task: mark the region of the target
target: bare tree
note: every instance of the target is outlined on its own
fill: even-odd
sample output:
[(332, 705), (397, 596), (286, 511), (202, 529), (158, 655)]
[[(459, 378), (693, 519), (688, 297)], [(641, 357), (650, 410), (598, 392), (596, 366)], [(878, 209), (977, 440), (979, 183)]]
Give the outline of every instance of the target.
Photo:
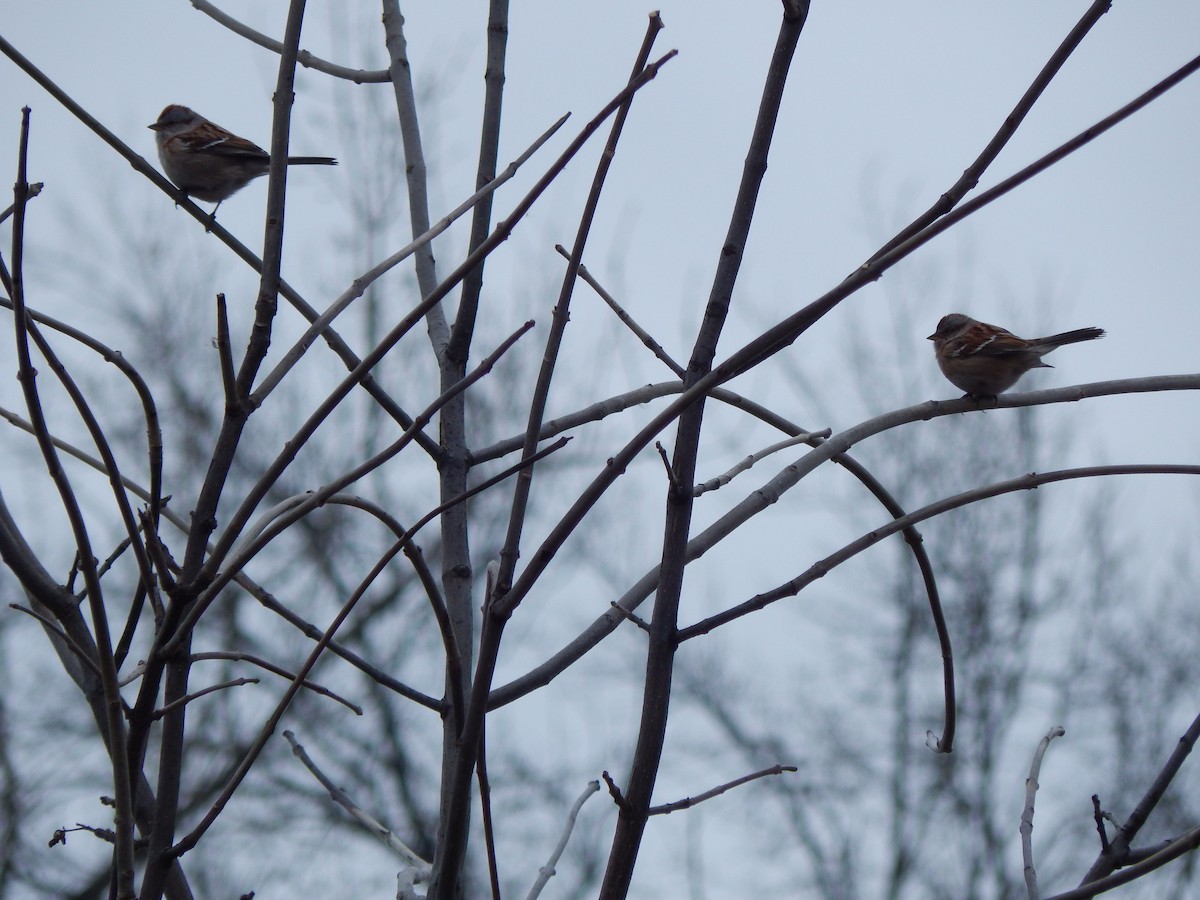
[[(931, 240), (1125, 120), (1200, 68), (1199, 57), (1018, 172), (972, 195), (980, 179), (1109, 3), (1093, 2), (962, 176), (848, 276), (729, 353), (721, 348), (808, 2), (785, 0), (722, 245), (687, 360), (673, 358), (582, 265), (609, 172), (655, 78), (668, 76), (674, 52), (655, 48), (664, 23), (653, 13), (628, 74), (550, 161), (544, 145), (565, 126), (561, 118), (506, 167), (500, 156), (509, 4), (491, 0), (477, 171), (453, 212), (435, 219), (405, 26), (398, 0), (381, 3), (386, 69), (365, 70), (300, 51), (305, 2), (293, 0), (280, 41), (193, 0), (238, 36), (278, 54), (262, 256), (247, 248), (3, 38), (3, 53), (258, 276), (253, 318), (243, 322), (201, 272), (182, 280), (199, 297), (216, 291), (213, 351), (200, 369), (134, 363), (88, 331), (43, 314), (25, 268), (33, 185), (29, 109), (23, 113), (8, 257), (0, 274), (12, 314), (23, 410), (5, 415), (37, 445), (39, 492), (63, 512), (34, 522), (0, 505), (0, 553), (24, 595), (14, 606), (44, 629), (46, 646), (78, 692), (70, 704), (95, 722), (88, 785), (103, 784), (109, 813), (52, 835), (57, 846), (81, 829), (102, 843), (104, 857), (79, 865), (69, 887), (78, 896), (178, 898), (241, 890), (192, 860), (219, 857), (250, 838), (265, 861), (274, 830), (282, 844), (337, 817), (384, 847), (352, 892), (374, 891), (398, 869), (397, 897), (449, 898), (541, 890), (564, 857), (576, 895), (630, 896), (650, 822), (733, 792), (767, 797), (823, 897), (857, 896), (856, 865), (871, 850), (886, 858), (885, 896), (1003, 896), (1023, 881), (1001, 854), (998, 769), (1034, 658), (1031, 627), (1054, 609), (1045, 586), (1042, 485), (1109, 475), (1200, 474), (1200, 466), (1170, 463), (1041, 470), (1061, 459), (1039, 437), (1032, 408), (1097, 397), (1200, 388), (1200, 375), (1170, 375), (888, 408), (836, 433), (796, 422), (728, 387), (733, 378), (770, 365), (844, 301)], [(690, 653), (761, 611), (797, 595), (890, 536), (903, 537), (912, 569), (878, 584), (901, 636), (877, 648), (879, 695), (891, 723), (890, 756), (861, 752), (837, 720), (868, 709), (801, 701), (798, 732), (758, 728), (720, 694), (729, 680), (682, 668)], [(387, 84), (403, 159), (410, 244), (358, 262), (359, 275), (322, 308), (305, 297), (283, 271), (288, 153), (298, 64), (347, 84)], [(873, 513), (868, 531), (827, 553), (798, 549), (785, 578), (763, 588), (749, 565), (737, 563), (709, 607), (685, 603), (699, 558), (724, 551), (762, 512), (832, 467), (848, 471)], [(485, 275), (521, 221), (587, 145), (603, 142), (547, 322), (506, 325), (486, 296)], [(636, 641), (637, 702), (619, 706), (625, 730), (609, 751), (615, 765), (576, 790), (544, 782), (566, 764), (516, 753), (511, 703), (551, 702), (555, 717), (580, 716), (587, 699), (562, 687), (579, 673), (631, 668), (625, 640)], [(565, 414), (553, 407), (573, 301), (585, 281), (672, 374), (652, 385), (611, 394), (591, 385)], [(1183, 761), (1176, 753), (1091, 868), (1082, 894), (1151, 872), (1195, 846), (1193, 824), (1159, 853), (1140, 853), (1132, 841)], [(732, 773), (678, 764), (672, 752), (679, 684), (746, 768)], [(873, 766), (885, 774), (888, 836), (878, 849), (863, 848), (851, 786)], [(341, 315), (402, 263), (414, 273), (388, 314), (376, 306), (357, 330)], [(707, 453), (716, 407), (750, 428), (722, 434), (746, 459), (713, 478)], [(585, 824), (585, 846), (565, 857), (583, 805), (603, 780), (611, 804), (606, 833)], [(567, 604), (590, 579), (572, 557), (584, 545), (592, 572), (616, 573), (611, 602)], [(97, 373), (99, 360), (116, 368), (123, 401), (98, 403), (76, 372)], [(118, 283), (177, 293), (179, 272), (162, 282), (150, 253)], [(572, 631), (530, 652), (512, 637), (544, 616)], [(987, 434), (950, 455), (943, 448), (984, 416), (993, 433), (1017, 434), (1003, 457)], [(471, 221), (465, 248), (440, 265), (434, 242), (459, 215)], [(139, 330), (169, 360), (180, 323), (166, 318)], [(647, 571), (630, 574), (616, 549), (629, 539), (651, 547)], [(937, 710), (921, 763), (900, 732)], [(813, 770), (794, 757), (822, 726), (830, 735)], [(948, 819), (970, 827), (936, 847), (919, 832)], [(696, 501), (715, 490), (732, 499), (701, 528)], [(617, 516), (605, 507), (636, 473), (655, 473), (627, 490), (633, 510)], [(605, 440), (567, 447), (567, 434), (599, 422)], [(747, 469), (787, 460), (767, 481), (745, 488)], [(523, 195), (505, 185), (522, 166), (539, 172)], [(422, 358), (408, 358), (411, 332), (423, 324), (429, 341)], [(50, 541), (73, 549), (68, 572), (43, 547)], [(380, 210), (356, 196), (364, 231)], [(945, 855), (959, 861), (953, 875), (930, 875)], [(937, 548), (927, 551), (917, 529), (926, 522)], [(937, 648), (935, 673), (914, 663)], [(547, 846), (518, 847), (524, 828)], [(509, 364), (536, 335), (542, 346)]]

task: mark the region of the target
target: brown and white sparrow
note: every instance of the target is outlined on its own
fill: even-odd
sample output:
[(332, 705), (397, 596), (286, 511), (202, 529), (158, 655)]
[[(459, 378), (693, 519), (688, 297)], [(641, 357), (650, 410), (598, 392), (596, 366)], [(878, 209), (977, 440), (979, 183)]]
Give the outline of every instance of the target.
[[(162, 112), (156, 122), (148, 127), (155, 131), (159, 157), (166, 175), (185, 194), (203, 201), (220, 203), (254, 179), (267, 173), (270, 163), (270, 154), (250, 141), (235, 135), (184, 106), (170, 104)], [(329, 157), (288, 157), (288, 165), (336, 165), (338, 161)]]
[(991, 398), (1009, 389), (1031, 368), (1050, 366), (1042, 361), (1043, 356), (1061, 345), (1097, 339), (1104, 336), (1105, 331), (1094, 326), (1029, 340), (1023, 339), (1002, 328), (975, 320), (963, 314), (953, 313), (945, 316), (939, 321), (936, 331), (927, 338), (933, 342), (939, 367), (949, 381), (966, 392), (966, 397)]

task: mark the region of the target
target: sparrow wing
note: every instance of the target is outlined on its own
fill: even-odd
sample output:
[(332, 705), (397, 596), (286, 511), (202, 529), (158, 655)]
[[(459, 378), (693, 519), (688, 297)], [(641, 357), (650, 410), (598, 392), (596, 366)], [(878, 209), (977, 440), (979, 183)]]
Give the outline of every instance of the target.
[(207, 123), (180, 135), (177, 139), (187, 152), (198, 153), (206, 153), (233, 158), (269, 161), (269, 154), (252, 142)]

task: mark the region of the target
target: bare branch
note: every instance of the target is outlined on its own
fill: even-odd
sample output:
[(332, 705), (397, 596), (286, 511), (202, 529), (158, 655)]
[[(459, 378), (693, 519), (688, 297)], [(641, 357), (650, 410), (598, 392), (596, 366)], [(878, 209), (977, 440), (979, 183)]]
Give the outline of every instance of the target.
[(756, 463), (773, 454), (800, 444), (811, 444), (816, 439), (825, 439), (831, 436), (832, 430), (827, 428), (819, 432), (805, 432), (776, 443), (748, 456), (724, 474), (697, 485), (692, 489), (693, 495), (698, 497), (706, 493), (720, 488), (730, 483), (737, 475), (749, 470)]
[(1036, 870), (1034, 866), (1032, 839), (1035, 795), (1039, 787), (1038, 780), (1042, 760), (1052, 740), (1065, 734), (1065, 729), (1061, 726), (1054, 726), (1041, 740), (1033, 756), (1029, 775), (1026, 781), (1025, 805), (1020, 822), (1020, 829), (1025, 879), (1029, 900), (1041, 900), (1038, 890)]
[(798, 771), (797, 766), (777, 764), (772, 766), (738, 778), (696, 796), (669, 803), (651, 807), (648, 814), (652, 816), (669, 814), (673, 812), (687, 809), (720, 795), (738, 786), (763, 777)]
[(1088, 883), (1069, 891), (1054, 895), (1045, 900), (1089, 900), (1096, 895), (1131, 882), (1161, 867), (1183, 855), (1200, 848), (1200, 827), (1196, 827), (1187, 832), (1153, 855), (1116, 873)]
[(260, 382), (251, 399), (255, 405), (260, 405), (335, 318), (339, 315), (355, 300), (362, 296), (371, 284), (449, 228), (451, 224), (490, 195), (499, 187), (514, 176), (519, 169), (569, 118), (568, 113), (552, 125), (519, 157), (511, 163), (504, 171), (432, 226), (423, 234), (357, 278), (308, 328), (270, 373)]
[(908, 240), (941, 216), (947, 213), (971, 190), (975, 187), (986, 170), (1013, 136), (1035, 103), (1090, 30), (1111, 7), (1111, 0), (1095, 0), (1047, 62), (993, 137), (977, 158), (965, 169), (961, 176), (938, 200), (932, 207), (907, 226), (876, 252), (872, 259), (876, 259)]
[(1060, 481), (1104, 476), (1138, 474), (1175, 474), (1200, 475), (1200, 466), (1167, 464), (1153, 465), (1123, 465), (1090, 467), (1029, 474), (1007, 481), (973, 489), (933, 503), (883, 525), (814, 564), (802, 574), (780, 586), (679, 631), (680, 642), (694, 638), (751, 612), (756, 611), (782, 598), (795, 595), (845, 561), (904, 528), (956, 508), (1014, 491), (1035, 489), (1043, 485)]
[(241, 677), (209, 686), (179, 698), (165, 705), (154, 713), (153, 717), (157, 719), (181, 708), (192, 701), (211, 693), (233, 687), (261, 683), (258, 678)]
[[(247, 662), (290, 681), (295, 679), (295, 674), (256, 655), (242, 652), (224, 651), (208, 651), (191, 654), (193, 662), (216, 659)], [(303, 679), (302, 686), (311, 692), (326, 696), (345, 706), (359, 716), (363, 715), (362, 708), (327, 688), (311, 680)]]
[(332, 800), (343, 808), (361, 825), (404, 861), (409, 866), (428, 869), (429, 864), (398, 838), (396, 834), (367, 813), (341, 788), (336, 785), (312, 760), (291, 730), (284, 730), (282, 734), (291, 746), (294, 754), (329, 793)]
[[(403, 145), (411, 231), (414, 238), (430, 231), (427, 177), (404, 27), (404, 19), (397, 0), (382, 0), (385, 45), (389, 54), (389, 69)], [(434, 254), (426, 242), (416, 249), (415, 266), (418, 286), (422, 297), (431, 294), (438, 286)], [(429, 335), (438, 359), (443, 357), (449, 338), (449, 328), (445, 314), (440, 304), (431, 304), (425, 312)]]
[(581, 809), (585, 802), (593, 795), (599, 791), (599, 782), (593, 779), (585, 788), (577, 798), (567, 816), (567, 820), (559, 840), (547, 863), (539, 869), (539, 875), (526, 896), (526, 900), (537, 900), (550, 878), (556, 874), (556, 866), (569, 840)]
[[(1175, 749), (1124, 825), (1119, 828), (1108, 853), (1102, 853), (1083, 878), (1080, 890), (1084, 888), (1094, 889), (1096, 884), (1104, 882), (1130, 851), (1131, 843), (1160, 800), (1200, 737), (1200, 715), (1198, 715), (1178, 742)], [(1081, 897), (1091, 897), (1090, 893), (1081, 893)], [(1177, 855), (1190, 848), (1183, 848)]]
[[(300, 50), (297, 55), (297, 61), (301, 65), (334, 77), (351, 81), (357, 84), (370, 83), (387, 83), (390, 79), (390, 73), (386, 70), (372, 70), (352, 69), (322, 59), (305, 50)], [(284, 48), (283, 44), (253, 29), (216, 7), (207, 0), (190, 0), (194, 8), (210, 17), (231, 31), (256, 44), (277, 54), (282, 54)]]
[(23, 107), (19, 142), (12, 233), (12, 266), (10, 294), (13, 307), (19, 379), (30, 421), (48, 472), (57, 490), (72, 531), (86, 586), (104, 701), (105, 716), (101, 724), (107, 731), (115, 797), (114, 821), (116, 836), (114, 883), (120, 900), (133, 896), (133, 836), (132, 787), (125, 759), (126, 735), (120, 691), (107, 615), (86, 523), (73, 489), (63, 470), (51, 437), (36, 386), (36, 370), (33, 366), (29, 346), (29, 337), (37, 328), (26, 312), (23, 273), (25, 211), (29, 192), (27, 175), (30, 108)]
[[(644, 345), (676, 374), (682, 378), (685, 373), (684, 367), (671, 358), (658, 341), (639, 325), (608, 291), (592, 276), (585, 266), (580, 264), (577, 275), (586, 282), (605, 302), (617, 316)], [(556, 244), (554, 249), (568, 261), (571, 257), (561, 244)]]

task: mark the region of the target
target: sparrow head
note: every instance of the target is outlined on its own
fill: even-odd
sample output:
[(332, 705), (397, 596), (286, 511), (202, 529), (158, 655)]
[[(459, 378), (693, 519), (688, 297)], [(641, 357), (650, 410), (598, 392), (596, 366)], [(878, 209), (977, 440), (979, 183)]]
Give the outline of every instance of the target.
[(171, 104), (164, 108), (156, 122), (146, 127), (157, 132), (176, 131), (183, 127), (190, 127), (203, 119), (188, 107), (176, 104)]
[(960, 313), (950, 313), (941, 318), (934, 333), (928, 336), (926, 340), (934, 340), (945, 339), (973, 322), (972, 318)]

